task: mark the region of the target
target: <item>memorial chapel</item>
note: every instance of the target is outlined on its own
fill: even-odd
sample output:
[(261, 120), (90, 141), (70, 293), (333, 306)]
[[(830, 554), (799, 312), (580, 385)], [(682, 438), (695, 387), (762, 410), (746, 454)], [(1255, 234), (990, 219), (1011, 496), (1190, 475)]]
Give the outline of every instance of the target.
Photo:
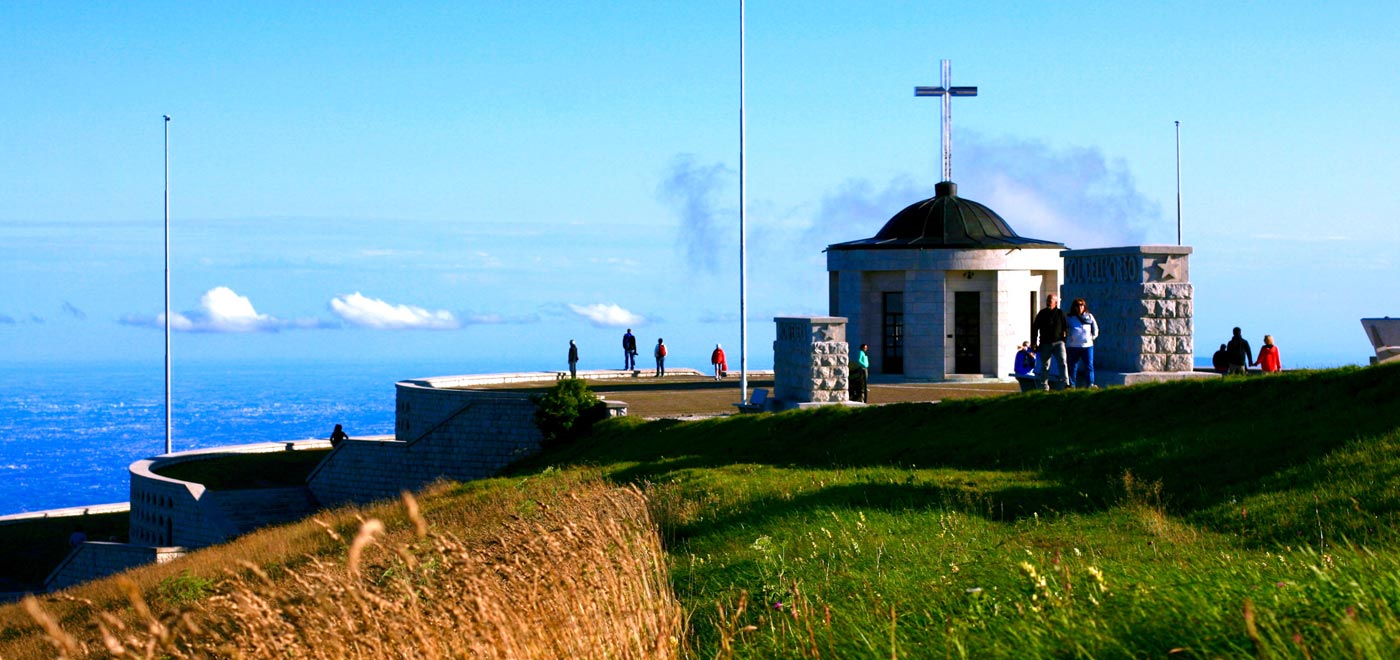
[(977, 87), (952, 87), (949, 60), (943, 60), (941, 87), (915, 87), (915, 95), (942, 98), (942, 182), (936, 185), (934, 197), (912, 204), (892, 217), (874, 237), (830, 245), (826, 250), (829, 279), (829, 315), (848, 318), (847, 339), (853, 351), (863, 342), (870, 345), (871, 374), (896, 374), (912, 379), (943, 380), (960, 376), (1001, 378), (1012, 372), (1017, 346), (1029, 338), (1031, 322), (1048, 293), (1059, 293), (1063, 277), (1062, 243), (1019, 236), (1000, 215), (983, 204), (960, 197), (952, 178), (951, 98), (977, 96)]
[(955, 183), (946, 180), (936, 185), (934, 197), (912, 204), (892, 217), (874, 237), (830, 245), (827, 249), (830, 316), (848, 317), (847, 339), (852, 347), (868, 343), (872, 374), (898, 374), (911, 379), (941, 380), (963, 376), (1003, 377), (1013, 370), (1013, 359), (1020, 342), (1029, 340), (1031, 322), (1048, 293), (1059, 293), (1063, 272), (1062, 243), (1019, 236), (1001, 216), (983, 204), (960, 197)]

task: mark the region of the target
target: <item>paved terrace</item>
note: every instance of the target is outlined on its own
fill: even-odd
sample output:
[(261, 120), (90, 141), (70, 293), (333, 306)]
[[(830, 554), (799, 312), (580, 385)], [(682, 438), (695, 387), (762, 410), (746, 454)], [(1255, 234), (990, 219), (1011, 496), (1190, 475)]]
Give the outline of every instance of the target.
[[(627, 402), (630, 415), (647, 418), (670, 417), (678, 418), (703, 417), (734, 413), (733, 404), (741, 400), (737, 371), (721, 382), (692, 369), (676, 369), (663, 378), (655, 378), (647, 370), (634, 378), (621, 371), (581, 371), (579, 375), (595, 393), (607, 400)], [(1018, 384), (985, 379), (939, 382), (906, 382), (898, 377), (877, 376), (871, 380), (869, 400), (871, 404), (906, 402), (932, 402), (941, 400), (1001, 395), (1019, 391)], [(543, 391), (554, 384), (551, 379), (530, 382), (506, 382), (490, 384), (472, 384), (471, 389), (495, 389), (519, 392)], [(774, 382), (772, 371), (760, 371), (749, 374), (749, 389), (765, 388), (772, 392)]]

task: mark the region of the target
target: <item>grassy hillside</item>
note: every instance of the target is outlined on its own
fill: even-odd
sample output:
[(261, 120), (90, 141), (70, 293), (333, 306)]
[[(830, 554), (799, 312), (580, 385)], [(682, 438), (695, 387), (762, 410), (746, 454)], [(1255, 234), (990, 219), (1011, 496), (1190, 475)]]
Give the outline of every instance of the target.
[[(668, 559), (670, 584), (689, 625), (676, 642), (686, 657), (1394, 657), (1400, 654), (1400, 459), (1400, 366), (1134, 387), (1091, 392), (1038, 393), (953, 402), (807, 411), (691, 422), (610, 420), (578, 443), (515, 465), (509, 475), (423, 495), (425, 515), (435, 533), (479, 540), (478, 553), (500, 553), (510, 529), (533, 523), (547, 536), (577, 492), (600, 480), (643, 489)], [(158, 589), (186, 571), (215, 577), (243, 556), (266, 568), (274, 590), (296, 591), (293, 566), (343, 564), (357, 516), (383, 518), (396, 538), (413, 538), (407, 518), (393, 505), (323, 515), (343, 538), (331, 540), (309, 523), (273, 532), (312, 542), (270, 542), (263, 533), (201, 554), (155, 578), (134, 574), (149, 597), (170, 607)], [(0, 609), (0, 658), (27, 657), (15, 651), (36, 635), (26, 615), (13, 608)], [(94, 610), (118, 607), (119, 599), (84, 607), (60, 599), (47, 600), (66, 630), (77, 631)], [(431, 588), (440, 579), (387, 550), (375, 560), (382, 575), (409, 574)], [(219, 598), (198, 592), (181, 606), (210, 617)], [(569, 562), (537, 561), (529, 570), (538, 574), (570, 569)], [(413, 595), (388, 591), (380, 597), (402, 603)], [(471, 630), (441, 627), (440, 635), (473, 635)], [(208, 592), (233, 591), (235, 581)]]
[[(648, 485), (666, 535), (677, 593), (692, 613), (692, 636), (700, 657), (732, 653), (739, 657), (1078, 655), (1097, 657), (1254, 655), (1257, 647), (1293, 656), (1374, 651), (1395, 656), (1400, 577), (1396, 522), (1400, 501), (1400, 366), (1010, 397), (856, 410), (840, 408), (689, 423), (616, 420), (567, 451), (540, 457), (520, 471), (547, 465), (596, 465), (609, 479)], [(1247, 602), (1256, 632), (1245, 626)]]

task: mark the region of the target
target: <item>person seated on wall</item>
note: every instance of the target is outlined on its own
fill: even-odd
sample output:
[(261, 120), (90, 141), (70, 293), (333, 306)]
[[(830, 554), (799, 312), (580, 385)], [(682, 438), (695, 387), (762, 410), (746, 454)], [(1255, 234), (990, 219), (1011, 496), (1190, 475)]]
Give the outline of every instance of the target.
[(1036, 354), (1030, 349), (1030, 345), (1028, 341), (1023, 341), (1020, 345), (1014, 360), (1014, 372), (1017, 377), (1033, 377), (1036, 364)]
[(1227, 373), (1229, 368), (1229, 356), (1226, 344), (1221, 344), (1218, 350), (1212, 355), (1212, 367), (1215, 372), (1222, 374)]
[(349, 439), (348, 434), (343, 429), (341, 424), (336, 424), (332, 433), (329, 439), (333, 448), (343, 441)]

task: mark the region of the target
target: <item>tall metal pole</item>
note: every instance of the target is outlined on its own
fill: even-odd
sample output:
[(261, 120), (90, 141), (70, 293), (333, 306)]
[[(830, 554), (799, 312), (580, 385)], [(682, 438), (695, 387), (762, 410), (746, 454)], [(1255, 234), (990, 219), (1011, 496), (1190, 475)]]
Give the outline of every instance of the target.
[(165, 453), (172, 453), (172, 431), (171, 344), (170, 338), (171, 324), (170, 297), (170, 243), (169, 239), (170, 217), (168, 128), (171, 118), (164, 114), (164, 171), (165, 175), (164, 198), (164, 214), (165, 218), (164, 237), (164, 278), (165, 300), (164, 322), (165, 336)]
[(745, 57), (745, 1), (740, 0), (740, 96), (739, 129), (740, 137), (739, 180), (740, 202), (739, 208), (740, 230), (740, 319), (741, 341), (740, 347), (741, 387), (741, 403), (748, 403), (747, 352), (747, 290), (746, 267), (747, 258), (746, 243), (746, 134)]
[(1174, 122), (1176, 127), (1176, 173), (1177, 195), (1177, 232), (1178, 246), (1182, 246), (1182, 208), (1181, 185), (1181, 161), (1180, 124), (1179, 120)]

